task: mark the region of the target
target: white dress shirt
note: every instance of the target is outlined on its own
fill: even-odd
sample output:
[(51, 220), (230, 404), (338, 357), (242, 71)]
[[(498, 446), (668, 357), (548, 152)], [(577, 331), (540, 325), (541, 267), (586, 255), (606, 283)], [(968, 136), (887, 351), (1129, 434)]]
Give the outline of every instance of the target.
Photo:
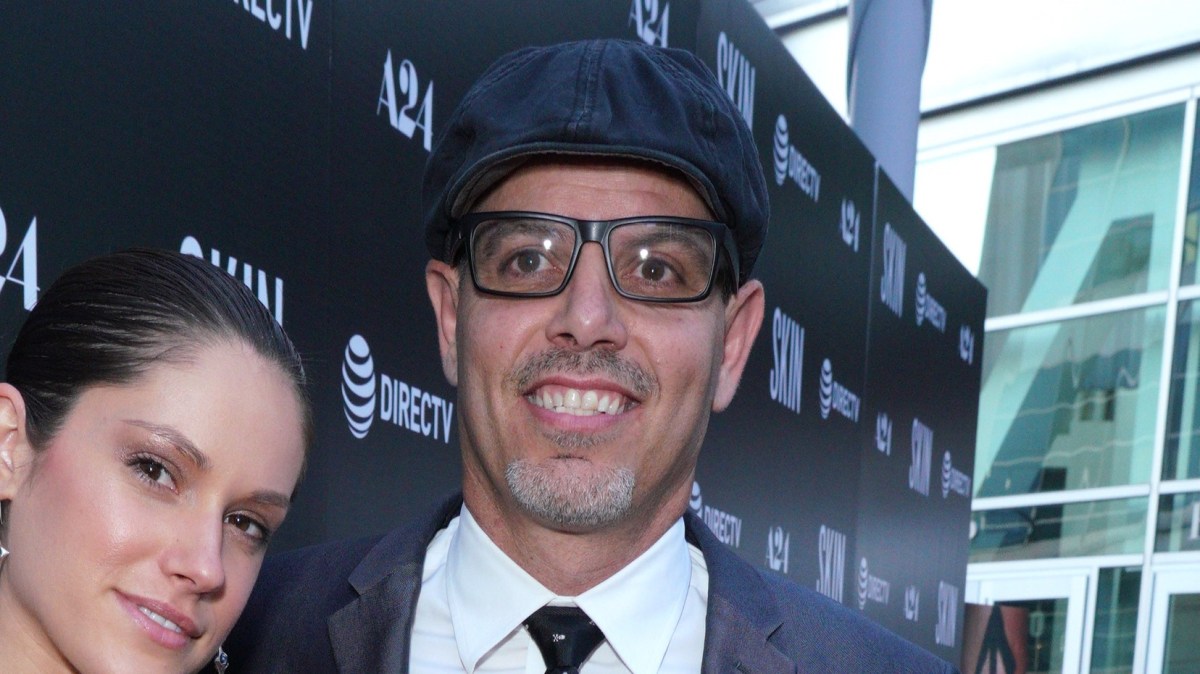
[(559, 596), (546, 588), (505, 555), (482, 530), (464, 505), (460, 514), (435, 536), (427, 548), (411, 640), (410, 671), (415, 674), (472, 673), (544, 674), (546, 667), (538, 649), (522, 622), (545, 604), (579, 606), (607, 637), (581, 669), (581, 674), (694, 674), (701, 669), (708, 586), (707, 567), (700, 551), (686, 542), (682, 518), (638, 558), (606, 580), (576, 597)]

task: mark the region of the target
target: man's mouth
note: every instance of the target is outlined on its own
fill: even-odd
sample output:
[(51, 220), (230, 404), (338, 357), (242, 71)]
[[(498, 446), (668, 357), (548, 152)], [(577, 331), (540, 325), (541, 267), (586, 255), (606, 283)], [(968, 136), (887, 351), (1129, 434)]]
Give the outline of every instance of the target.
[(526, 399), (536, 406), (559, 413), (570, 414), (578, 416), (590, 416), (600, 414), (614, 415), (623, 413), (634, 403), (622, 394), (609, 390), (578, 389), (553, 385), (547, 385), (538, 388), (526, 395)]

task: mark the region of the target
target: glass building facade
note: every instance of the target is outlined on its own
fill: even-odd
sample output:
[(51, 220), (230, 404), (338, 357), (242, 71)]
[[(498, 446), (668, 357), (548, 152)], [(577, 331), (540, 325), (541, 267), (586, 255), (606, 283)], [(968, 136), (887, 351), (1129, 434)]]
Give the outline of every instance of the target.
[(977, 135), (923, 153), (918, 169), (916, 207), (937, 201), (934, 212), (965, 214), (956, 227), (975, 230), (976, 255), (965, 260), (989, 289), (966, 601), (1018, 606), (1029, 610), (1028, 672), (1200, 672), (1200, 337), (1200, 135), (1196, 110), (1200, 87), (1194, 84), (1055, 117), (1053, 109), (1071, 105), (1071, 88), (1041, 95), (1054, 103), (1042, 120), (1034, 117), (993, 134)]

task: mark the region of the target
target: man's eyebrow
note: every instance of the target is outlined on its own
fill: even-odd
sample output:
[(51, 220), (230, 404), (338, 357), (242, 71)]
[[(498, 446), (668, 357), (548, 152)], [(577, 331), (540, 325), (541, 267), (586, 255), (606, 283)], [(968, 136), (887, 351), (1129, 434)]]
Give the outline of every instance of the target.
[(159, 437), (202, 470), (207, 470), (210, 464), (208, 457), (202, 452), (183, 434), (176, 429), (172, 427), (135, 419), (125, 419), (125, 423), (145, 429)]

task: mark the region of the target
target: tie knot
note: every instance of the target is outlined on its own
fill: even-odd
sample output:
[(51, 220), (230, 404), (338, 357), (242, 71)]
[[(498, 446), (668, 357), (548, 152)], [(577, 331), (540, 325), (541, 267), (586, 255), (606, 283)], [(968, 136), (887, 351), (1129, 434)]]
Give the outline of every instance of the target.
[(547, 667), (547, 674), (577, 674), (581, 665), (604, 640), (603, 633), (580, 608), (571, 606), (544, 606), (529, 617), (524, 623), (541, 652)]

